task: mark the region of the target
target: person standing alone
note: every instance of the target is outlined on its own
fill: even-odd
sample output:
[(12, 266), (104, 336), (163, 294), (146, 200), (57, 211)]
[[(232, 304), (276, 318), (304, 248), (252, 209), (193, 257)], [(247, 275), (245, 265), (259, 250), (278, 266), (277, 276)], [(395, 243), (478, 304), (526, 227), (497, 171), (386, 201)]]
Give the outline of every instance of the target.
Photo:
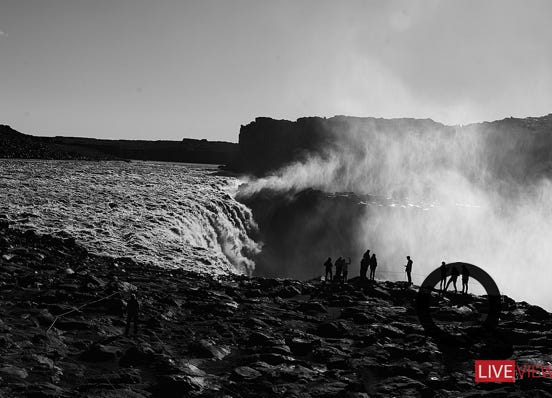
[(409, 286), (413, 284), (412, 283), (411, 274), (413, 261), (411, 260), (410, 256), (407, 256), (406, 259), (407, 259), (407, 263), (405, 267), (405, 271), (407, 275), (408, 283)]
[(127, 314), (127, 318), (125, 330), (125, 336), (128, 336), (131, 322), (134, 322), (134, 334), (136, 335), (138, 331), (138, 327), (137, 325), (138, 321), (139, 307), (139, 303), (135, 294), (132, 294), (130, 299), (127, 304), (126, 310)]

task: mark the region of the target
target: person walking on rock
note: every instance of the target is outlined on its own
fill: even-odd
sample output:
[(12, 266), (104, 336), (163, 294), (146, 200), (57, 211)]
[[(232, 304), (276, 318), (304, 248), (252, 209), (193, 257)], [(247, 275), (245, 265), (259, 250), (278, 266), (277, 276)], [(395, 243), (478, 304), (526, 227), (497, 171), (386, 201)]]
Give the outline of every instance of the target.
[(370, 267), (370, 275), (369, 279), (372, 280), (376, 279), (375, 278), (375, 271), (377, 267), (377, 261), (375, 253), (371, 255), (369, 267)]
[(457, 289), (456, 282), (459, 275), (460, 275), (458, 269), (457, 271), (456, 267), (454, 267), (451, 269), (451, 273), (450, 278), (444, 290), (446, 291), (451, 283), (453, 283), (455, 293), (457, 293)]
[(328, 257), (328, 258), (324, 264), (325, 270), (325, 280), (328, 281), (332, 281), (333, 276), (332, 273), (332, 269), (333, 265), (332, 262), (331, 257)]
[(139, 303), (135, 294), (132, 294), (130, 299), (127, 304), (126, 310), (127, 316), (125, 331), (125, 336), (128, 336), (131, 322), (134, 322), (134, 334), (137, 334), (138, 330), (138, 325), (137, 327), (138, 321), (139, 307)]
[(409, 286), (412, 285), (412, 281), (411, 274), (413, 262), (410, 257), (411, 256), (407, 256), (406, 259), (407, 259), (407, 263), (405, 267), (405, 271), (407, 275), (408, 283)]
[(461, 273), (462, 277), (462, 292), (463, 294), (467, 294), (468, 292), (468, 284), (469, 278), (470, 276), (469, 271), (465, 265), (462, 265), (462, 269)]

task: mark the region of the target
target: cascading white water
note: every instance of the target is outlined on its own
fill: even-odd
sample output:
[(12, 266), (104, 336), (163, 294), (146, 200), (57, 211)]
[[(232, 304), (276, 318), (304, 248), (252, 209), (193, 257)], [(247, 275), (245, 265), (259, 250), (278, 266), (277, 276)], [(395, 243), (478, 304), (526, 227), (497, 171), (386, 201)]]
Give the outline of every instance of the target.
[(256, 225), (248, 208), (235, 200), (233, 196), (239, 182), (233, 178), (217, 176), (215, 166), (146, 162), (96, 162), (0, 160), (0, 214), (15, 222), (16, 227), (61, 236), (71, 236), (95, 253), (117, 256), (128, 256), (145, 263), (171, 267), (177, 267), (213, 273), (250, 273), (254, 270), (253, 255), (260, 250), (260, 244), (254, 240)]

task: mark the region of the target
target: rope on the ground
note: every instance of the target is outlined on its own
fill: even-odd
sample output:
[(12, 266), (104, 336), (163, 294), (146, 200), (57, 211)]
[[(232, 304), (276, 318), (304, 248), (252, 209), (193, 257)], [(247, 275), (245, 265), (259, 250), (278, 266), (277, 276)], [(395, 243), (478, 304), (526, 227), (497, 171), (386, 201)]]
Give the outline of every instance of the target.
[(112, 388), (112, 389), (116, 391), (117, 390), (113, 384), (111, 382), (107, 376), (106, 374), (104, 377), (105, 379)]
[(80, 306), (57, 316), (56, 317), (52, 323), (45, 332), (48, 333), (57, 321), (60, 318), (67, 315), (80, 310), (81, 309), (91, 304), (93, 304), (107, 299), (119, 293), (120, 292), (115, 292), (103, 298), (102, 298), (88, 302)]
[[(376, 271), (376, 273), (391, 274), (404, 274), (407, 272), (403, 271), (402, 272), (396, 271), (390, 271), (383, 270), (379, 271)], [(420, 276), (424, 277), (428, 275), (424, 275), (415, 273), (411, 273), (411, 275)]]

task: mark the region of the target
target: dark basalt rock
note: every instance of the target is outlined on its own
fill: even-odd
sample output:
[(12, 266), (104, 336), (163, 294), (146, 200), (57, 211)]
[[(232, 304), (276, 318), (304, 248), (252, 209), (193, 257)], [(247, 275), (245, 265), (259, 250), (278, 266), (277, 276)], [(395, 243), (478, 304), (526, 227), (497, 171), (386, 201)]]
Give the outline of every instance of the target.
[(323, 323), (317, 326), (315, 333), (319, 336), (324, 337), (335, 338), (339, 338), (345, 335), (346, 331), (342, 323), (335, 321), (333, 322)]
[(528, 317), (533, 319), (534, 320), (542, 321), (550, 318), (550, 314), (546, 311), (540, 307), (535, 305), (532, 305), (527, 308), (526, 313)]
[(221, 359), (228, 355), (228, 350), (224, 348), (216, 346), (212, 341), (201, 339), (200, 341), (194, 342), (189, 345), (189, 350), (201, 358), (214, 358)]
[(147, 366), (151, 364), (154, 357), (154, 351), (150, 347), (141, 345), (139, 346), (132, 345), (124, 352), (120, 359), (119, 364), (120, 366), (124, 367)]
[(112, 361), (117, 360), (120, 354), (120, 349), (116, 347), (111, 346), (107, 346), (99, 344), (94, 344), (81, 354), (82, 360), (89, 362), (101, 362)]
[(311, 302), (303, 302), (299, 304), (298, 309), (300, 311), (308, 313), (317, 313), (315, 314), (323, 313), (327, 313), (327, 309), (324, 305), (319, 302), (315, 302), (309, 301)]
[(286, 286), (279, 289), (274, 294), (278, 297), (285, 298), (289, 298), (297, 296), (302, 294), (301, 289), (300, 291), (297, 287), (291, 286)]
[[(233, 160), (237, 151), (237, 145), (233, 143), (191, 139), (184, 139), (180, 141), (113, 140), (75, 137), (39, 137), (20, 133), (5, 125), (0, 125), (0, 158), (41, 159), (86, 160), (114, 160), (129, 159), (218, 164), (226, 164)], [(111, 202), (109, 206), (113, 208), (117, 205)]]
[(158, 397), (181, 398), (187, 396), (191, 393), (200, 391), (202, 389), (202, 385), (195, 379), (187, 375), (166, 375), (157, 377), (157, 385), (152, 389)]
[[(552, 340), (552, 319), (544, 309), (504, 298), (503, 316), (497, 329), (483, 341), (475, 341), (466, 346), (448, 345), (425, 334), (416, 317), (414, 302), (418, 287), (406, 289), (404, 284), (391, 282), (366, 283), (355, 278), (345, 285), (315, 281), (306, 282), (236, 276), (211, 277), (194, 273), (139, 266), (129, 259), (117, 259), (118, 267), (113, 266), (114, 260), (82, 252), (74, 242), (36, 235), (30, 237), (21, 232), (0, 226), (0, 238), (6, 242), (5, 254), (21, 256), (22, 261), (0, 257), (0, 379), (0, 396), (13, 397), (41, 396), (52, 397), (269, 397), (354, 397), (358, 398), (403, 396), (426, 397), (518, 396), (523, 397), (548, 396), (552, 382), (548, 379), (518, 380), (510, 386), (474, 383), (473, 359), (512, 358), (524, 363), (548, 358)], [(458, 298), (451, 294), (434, 301), (444, 319), (454, 320), (462, 312), (450, 306), (451, 300), (474, 311), (484, 306), (485, 298), (476, 296)], [(125, 321), (120, 312), (132, 291), (142, 302), (138, 335), (123, 336)], [(37, 287), (22, 287), (14, 282), (28, 274), (32, 274)], [(280, 297), (275, 293), (291, 286), (294, 297)], [(49, 268), (34, 254), (39, 252), (51, 260)], [(83, 292), (82, 285), (91, 284), (94, 288)], [(68, 276), (65, 271), (70, 266), (76, 272)], [(75, 267), (79, 263), (86, 263), (86, 270)], [(114, 293), (112, 297), (86, 306)], [(77, 306), (79, 310), (63, 316)], [(51, 328), (55, 316), (61, 316)]]
[(273, 340), (272, 337), (264, 333), (260, 332), (254, 332), (250, 334), (248, 343), (251, 345), (256, 346), (254, 345), (259, 345), (263, 346), (270, 345), (272, 340)]
[(307, 355), (316, 347), (320, 345), (320, 340), (310, 340), (299, 338), (293, 338), (288, 342), (288, 346), (289, 346), (292, 353), (299, 356), (303, 356)]
[(243, 366), (236, 368), (233, 370), (231, 378), (239, 381), (248, 380), (248, 381), (257, 379), (257, 378), (261, 377), (261, 373), (258, 371), (254, 369), (247, 366)]

